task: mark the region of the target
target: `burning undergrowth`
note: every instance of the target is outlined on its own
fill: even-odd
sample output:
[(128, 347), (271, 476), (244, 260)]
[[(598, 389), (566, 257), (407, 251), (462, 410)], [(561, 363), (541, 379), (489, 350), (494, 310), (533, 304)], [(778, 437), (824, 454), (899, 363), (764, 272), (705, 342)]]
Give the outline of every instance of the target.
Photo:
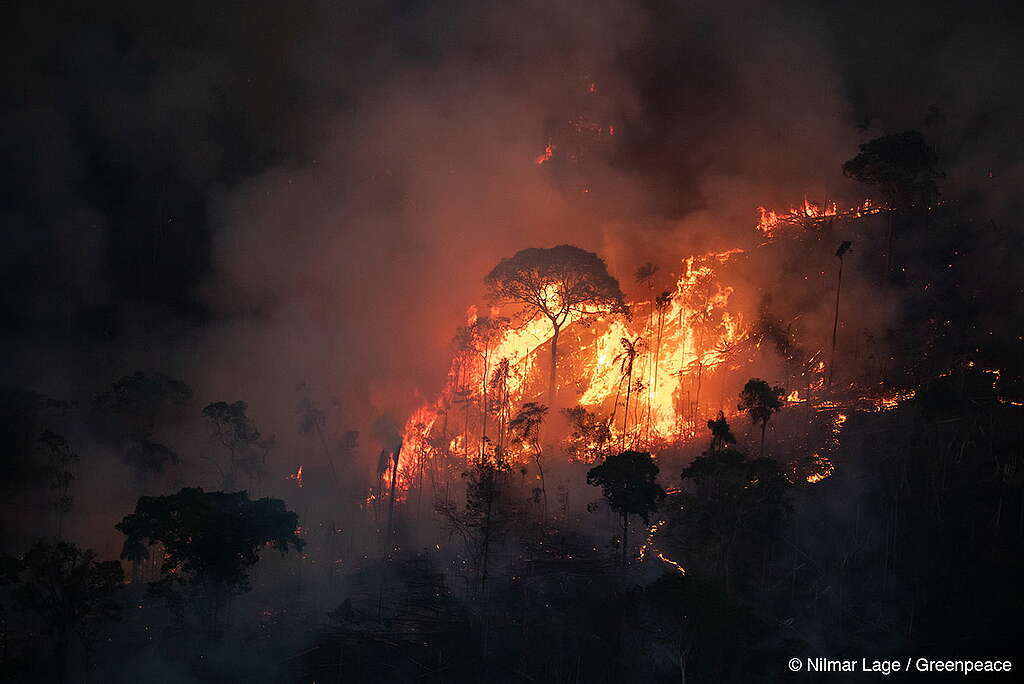
[[(454, 352), (444, 388), (415, 412), (403, 426), (396, 497), (412, 488), (435, 487), (474, 459), (485, 458), (513, 465), (530, 464), (542, 450), (546, 457), (594, 464), (616, 450), (637, 449), (660, 455), (687, 453), (706, 440), (705, 423), (719, 411), (730, 421), (737, 415), (736, 394), (747, 378), (768, 374), (785, 388), (784, 412), (770, 452), (785, 454), (791, 478), (814, 484), (834, 474), (843, 425), (852, 410), (886, 410), (914, 392), (858, 370), (884, 352), (844, 340), (840, 354), (857, 356), (837, 374), (834, 343), (830, 351), (828, 333), (858, 336), (846, 323), (829, 331), (836, 264), (821, 260), (822, 247), (848, 235), (868, 236), (876, 227), (868, 217), (887, 211), (868, 200), (844, 212), (831, 203), (822, 208), (805, 200), (801, 207), (775, 213), (762, 208), (750, 246), (681, 257), (665, 278), (656, 264), (645, 264), (636, 270), (634, 293), (623, 312), (577, 308), (567, 312), (557, 328), (544, 312), (559, 309), (566, 285), (554, 278), (545, 283), (536, 306), (500, 300), (469, 308), (465, 325), (455, 335)], [(786, 307), (773, 304), (772, 292), (750, 277), (788, 261), (802, 266), (777, 275), (779, 290), (801, 290), (803, 295), (786, 297)], [(515, 417), (524, 407), (550, 405), (562, 409), (559, 415), (550, 409), (538, 433), (528, 437), (515, 429)], [(863, 321), (860, 311), (847, 317)]]

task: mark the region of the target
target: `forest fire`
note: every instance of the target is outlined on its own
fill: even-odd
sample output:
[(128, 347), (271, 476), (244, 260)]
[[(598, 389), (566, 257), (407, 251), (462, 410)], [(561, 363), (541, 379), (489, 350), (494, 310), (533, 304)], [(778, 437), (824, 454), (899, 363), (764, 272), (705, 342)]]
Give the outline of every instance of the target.
[(885, 207), (874, 203), (869, 199), (865, 199), (861, 204), (845, 209), (840, 209), (835, 201), (827, 202), (820, 205), (805, 198), (801, 205), (780, 211), (771, 210), (761, 206), (757, 207), (758, 216), (757, 229), (768, 237), (776, 237), (781, 230), (794, 227), (809, 230), (819, 229), (822, 225), (832, 220), (857, 219), (886, 211)]
[[(573, 403), (588, 412), (606, 417), (611, 442), (632, 448), (697, 435), (702, 391), (745, 334), (743, 316), (729, 306), (733, 288), (718, 281), (717, 269), (744, 250), (736, 249), (683, 258), (674, 289), (632, 304), (634, 316), (591, 315), (575, 310), (566, 318), (561, 343), (568, 348), (559, 360), (564, 378), (555, 390), (575, 396)], [(416, 454), (403, 463), (400, 482), (409, 483), (416, 473), (438, 467), (438, 458), (453, 456), (465, 459), (498, 450), (512, 463), (530, 459), (529, 448), (509, 435), (509, 425), (516, 406), (544, 398), (545, 351), (549, 352), (554, 332), (545, 317), (536, 315), (518, 323), (500, 316), (497, 307), (481, 318), (472, 306), (456, 339), (457, 348), (444, 390), (437, 399), (420, 407), (406, 423), (403, 434), (405, 453)], [(557, 302), (560, 285), (552, 282), (543, 295), (549, 302)]]
[(1024, 324), (1021, 223), (1024, 15), (1011, 3), (901, 2), (880, 12), (861, 3), (474, 3), (175, 3), (94, 3), (86, 10), (21, 3), (11, 14), (0, 148), (4, 149), (0, 455), (0, 680), (14, 682), (252, 682), (256, 684), (545, 682), (747, 684), (884, 657), (883, 671), (1018, 670), (1020, 607), (1024, 602)]

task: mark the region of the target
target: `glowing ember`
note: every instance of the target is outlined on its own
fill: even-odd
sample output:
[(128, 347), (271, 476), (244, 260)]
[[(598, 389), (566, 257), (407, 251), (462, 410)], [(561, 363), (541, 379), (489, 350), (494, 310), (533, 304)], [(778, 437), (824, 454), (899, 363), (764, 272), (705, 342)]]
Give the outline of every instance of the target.
[(815, 452), (811, 458), (813, 463), (818, 468), (817, 472), (812, 473), (806, 476), (806, 482), (813, 484), (821, 481), (831, 476), (835, 471), (835, 467), (830, 459)]
[(887, 411), (897, 408), (901, 402), (911, 399), (916, 395), (916, 390), (906, 390), (908, 391), (895, 392), (884, 395), (876, 400), (874, 403), (877, 411)]
[(549, 141), (544, 150), (544, 152), (536, 157), (535, 162), (537, 165), (541, 165), (548, 161), (552, 158), (554, 154), (555, 146)]
[(641, 546), (639, 550), (638, 558), (641, 562), (645, 560), (648, 550), (652, 551), (655, 557), (662, 562), (681, 574), (686, 574), (685, 568), (678, 562), (670, 558), (653, 546), (654, 537), (661, 528), (666, 524), (667, 520), (661, 520), (653, 524), (648, 529), (648, 535), (645, 541)]
[(297, 469), (294, 473), (288, 475), (286, 479), (294, 480), (299, 488), (303, 488), (303, 466), (299, 465)]

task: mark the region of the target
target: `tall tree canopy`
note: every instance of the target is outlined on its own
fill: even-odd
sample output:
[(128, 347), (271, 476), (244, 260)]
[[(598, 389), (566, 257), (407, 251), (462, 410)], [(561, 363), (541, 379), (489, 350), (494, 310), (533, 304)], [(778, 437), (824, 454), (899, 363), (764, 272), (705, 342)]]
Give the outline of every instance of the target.
[(768, 382), (758, 378), (751, 378), (745, 385), (740, 394), (740, 401), (737, 406), (738, 410), (747, 412), (753, 423), (761, 425), (761, 435), (760, 456), (764, 457), (765, 434), (767, 425), (773, 414), (782, 408), (785, 391), (781, 386), (772, 386)]
[(165, 409), (171, 407), (183, 407), (190, 401), (193, 395), (191, 388), (183, 382), (157, 372), (149, 374), (139, 371), (131, 375), (123, 376), (112, 385), (110, 390), (96, 397), (94, 404), (95, 408), (119, 415), (129, 422), (128, 430), (147, 436), (152, 434), (159, 415)]
[(126, 536), (121, 558), (137, 560), (149, 557), (148, 547), (159, 544), (163, 549), (162, 579), (153, 585), (155, 590), (171, 597), (180, 586), (188, 589), (196, 603), (198, 612), (207, 619), (209, 627), (216, 628), (219, 613), (228, 597), (249, 590), (248, 569), (259, 560), (259, 551), (268, 545), (284, 554), (291, 548), (299, 552), (306, 542), (298, 535), (298, 515), (286, 509), (283, 501), (271, 498), (250, 500), (246, 492), (205, 492), (200, 488), (184, 488), (175, 494), (155, 497), (148, 496), (138, 499), (135, 512), (127, 516), (115, 527)]
[(789, 484), (778, 464), (767, 458), (748, 459), (745, 454), (730, 448), (706, 451), (682, 471), (682, 479), (687, 485), (672, 525), (673, 534), (688, 565), (699, 572), (723, 578), (729, 591), (738, 583), (744, 584), (756, 577), (782, 528), (787, 510), (786, 495)]
[(625, 451), (618, 454), (610, 456), (601, 464), (589, 470), (587, 474), (587, 483), (592, 486), (601, 486), (610, 508), (621, 515), (623, 526), (622, 549), (622, 561), (625, 566), (628, 552), (628, 524), (630, 515), (638, 515), (647, 523), (650, 514), (657, 510), (658, 503), (667, 495), (657, 481), (659, 470), (650, 453), (633, 451)]
[(939, 158), (934, 149), (928, 145), (921, 133), (913, 130), (884, 136), (860, 145), (860, 153), (843, 164), (842, 168), (845, 175), (879, 191), (886, 202), (894, 209), (903, 209), (917, 202), (929, 203), (938, 195), (938, 189), (935, 181), (944, 175), (935, 168)]
[(557, 348), (560, 331), (568, 323), (580, 317), (601, 314), (629, 314), (619, 282), (609, 274), (605, 263), (597, 254), (569, 245), (561, 245), (551, 248), (530, 248), (519, 251), (513, 257), (502, 260), (485, 278), (489, 299), (519, 304), (524, 307), (524, 315), (528, 318), (543, 316), (551, 323), (553, 334), (551, 341), (551, 364), (549, 382), (549, 405), (553, 405), (556, 386), (557, 368)]
[(210, 403), (203, 410), (203, 415), (214, 428), (214, 436), (228, 451), (228, 460), (225, 468), (219, 465), (223, 481), (222, 485), (225, 489), (234, 488), (237, 470), (241, 469), (251, 476), (257, 472), (260, 465), (252, 450), (260, 441), (261, 434), (255, 423), (247, 414), (248, 404), (244, 401), (240, 400), (232, 403), (221, 401)]

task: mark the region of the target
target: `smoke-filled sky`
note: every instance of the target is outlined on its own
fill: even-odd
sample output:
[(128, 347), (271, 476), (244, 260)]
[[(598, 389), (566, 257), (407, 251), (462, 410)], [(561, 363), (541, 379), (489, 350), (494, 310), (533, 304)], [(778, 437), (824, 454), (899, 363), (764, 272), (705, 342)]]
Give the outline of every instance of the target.
[[(292, 421), (295, 385), (305, 380), (322, 398), (335, 397), (346, 422), (365, 426), (378, 412), (404, 413), (444, 375), (452, 330), (482, 293), (482, 278), (499, 259), (525, 247), (572, 243), (601, 253), (625, 286), (638, 264), (652, 259), (670, 271), (680, 256), (747, 240), (756, 205), (784, 206), (809, 197), (854, 200), (858, 191), (839, 171), (861, 141), (909, 128), (921, 129), (944, 155), (947, 195), (970, 199), (981, 189), (996, 221), (1016, 213), (1021, 179), (1021, 10), (1008, 3), (864, 2), (320, 2), (22, 3), (6, 23), (0, 200), (0, 316), (4, 383), (66, 397), (90, 397), (120, 375), (139, 369), (158, 369), (189, 381), (201, 401), (246, 399), (264, 425), (280, 413)], [(567, 122), (580, 117), (615, 131), (568, 157)], [(550, 141), (556, 145), (551, 163), (533, 163)]]

